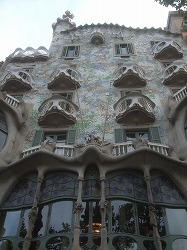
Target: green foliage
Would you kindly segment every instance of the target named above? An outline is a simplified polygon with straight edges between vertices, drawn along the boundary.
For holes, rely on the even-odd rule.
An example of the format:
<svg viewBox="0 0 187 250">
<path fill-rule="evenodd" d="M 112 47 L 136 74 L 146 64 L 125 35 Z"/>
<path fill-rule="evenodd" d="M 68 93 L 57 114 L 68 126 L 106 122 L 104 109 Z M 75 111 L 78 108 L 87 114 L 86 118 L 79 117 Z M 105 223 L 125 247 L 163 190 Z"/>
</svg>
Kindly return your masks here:
<svg viewBox="0 0 187 250">
<path fill-rule="evenodd" d="M 184 20 L 187 20 L 187 1 L 185 0 L 155 0 L 155 1 L 160 3 L 158 4 L 160 4 L 167 7 L 170 6 L 174 8 L 181 13 L 181 14 L 184 18 Z"/>
</svg>

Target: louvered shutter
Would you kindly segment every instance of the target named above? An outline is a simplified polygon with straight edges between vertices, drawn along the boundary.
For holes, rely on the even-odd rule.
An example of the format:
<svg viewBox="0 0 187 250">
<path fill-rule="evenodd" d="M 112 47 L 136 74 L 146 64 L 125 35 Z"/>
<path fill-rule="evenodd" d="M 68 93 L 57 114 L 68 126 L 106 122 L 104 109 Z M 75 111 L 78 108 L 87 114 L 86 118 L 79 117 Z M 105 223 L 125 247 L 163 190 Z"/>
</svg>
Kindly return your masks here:
<svg viewBox="0 0 187 250">
<path fill-rule="evenodd" d="M 126 140 L 126 134 L 124 129 L 115 129 L 115 143 L 119 143 L 127 141 Z"/>
<path fill-rule="evenodd" d="M 149 135 L 151 142 L 157 143 L 161 143 L 160 138 L 159 131 L 157 127 L 150 127 L 149 131 Z"/>
<path fill-rule="evenodd" d="M 43 130 L 36 130 L 33 142 L 32 147 L 33 145 L 33 147 L 41 144 L 43 140 L 44 136 L 44 134 Z"/>
<path fill-rule="evenodd" d="M 66 144 L 74 144 L 75 142 L 76 134 L 76 130 L 69 130 L 67 134 Z"/>
</svg>

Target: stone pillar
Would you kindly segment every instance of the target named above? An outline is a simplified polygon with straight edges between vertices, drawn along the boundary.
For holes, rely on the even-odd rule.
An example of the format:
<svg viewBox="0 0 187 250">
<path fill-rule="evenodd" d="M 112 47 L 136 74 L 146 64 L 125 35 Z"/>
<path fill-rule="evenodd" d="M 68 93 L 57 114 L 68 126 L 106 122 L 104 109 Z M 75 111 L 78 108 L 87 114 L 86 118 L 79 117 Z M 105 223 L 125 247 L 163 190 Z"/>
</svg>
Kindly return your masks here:
<svg viewBox="0 0 187 250">
<path fill-rule="evenodd" d="M 82 191 L 83 179 L 79 179 L 78 196 L 76 203 L 75 202 L 76 206 L 74 211 L 75 215 L 75 221 L 74 236 L 72 248 L 72 250 L 81 250 L 81 248 L 79 244 L 80 232 L 80 218 L 82 210 L 83 210 L 82 205 L 82 200 L 81 195 Z"/>
<path fill-rule="evenodd" d="M 153 201 L 153 197 L 151 187 L 151 179 L 150 175 L 149 170 L 145 171 L 144 172 L 144 177 L 146 184 L 147 188 L 148 198 L 149 203 L 148 206 L 149 210 L 150 224 L 153 228 L 153 233 L 154 243 L 156 250 L 162 250 L 162 246 L 159 233 L 158 230 L 157 209 L 156 211 L 155 205 Z"/>
<path fill-rule="evenodd" d="M 22 250 L 29 250 L 31 243 L 32 238 L 32 234 L 35 222 L 37 220 L 38 206 L 39 201 L 40 197 L 41 185 L 43 181 L 43 178 L 39 177 L 38 178 L 37 187 L 33 203 L 33 205 L 30 212 L 29 211 L 28 222 L 28 226 L 27 233 L 25 237 L 25 241 L 24 241 Z"/>
<path fill-rule="evenodd" d="M 101 198 L 100 203 L 101 219 L 101 244 L 99 250 L 108 250 L 107 237 L 106 219 L 106 215 L 108 202 L 105 199 L 105 179 L 102 179 L 101 182 Z"/>
</svg>

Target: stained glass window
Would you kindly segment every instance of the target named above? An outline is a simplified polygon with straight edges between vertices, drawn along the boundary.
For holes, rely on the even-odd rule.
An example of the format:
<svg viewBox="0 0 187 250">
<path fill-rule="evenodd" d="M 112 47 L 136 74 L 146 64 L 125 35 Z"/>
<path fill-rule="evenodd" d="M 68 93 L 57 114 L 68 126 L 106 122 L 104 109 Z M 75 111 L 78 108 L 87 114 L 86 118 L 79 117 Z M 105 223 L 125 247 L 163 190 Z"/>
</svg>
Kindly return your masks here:
<svg viewBox="0 0 187 250">
<path fill-rule="evenodd" d="M 15 207 L 19 207 L 25 205 L 32 205 L 33 203 L 37 185 L 37 174 L 29 174 L 29 175 L 25 177 L 15 185 L 9 196 L 2 207 L 4 208 L 8 208 L 11 207 L 11 208 Z"/>
<path fill-rule="evenodd" d="M 146 185 L 144 179 L 144 177 L 140 175 L 136 175 L 132 173 L 124 172 L 117 172 L 119 173 L 113 176 L 112 177 L 112 173 L 108 175 L 106 183 L 106 197 L 112 197 L 116 196 L 118 197 L 120 196 L 127 197 L 143 201 L 147 201 L 147 192 Z"/>
<path fill-rule="evenodd" d="M 100 177 L 98 167 L 94 165 L 89 165 L 91 166 L 88 166 L 85 172 L 85 175 L 83 184 L 83 188 L 82 197 L 84 198 L 88 197 L 89 198 L 91 197 L 98 198 L 96 197 L 100 198 L 101 196 L 101 190 Z"/>
<path fill-rule="evenodd" d="M 169 178 L 167 178 L 164 176 L 158 175 L 160 176 L 152 177 L 151 182 L 152 191 L 153 197 L 155 203 L 160 203 L 173 204 L 182 205 L 186 204 L 185 198 L 184 197 L 180 192 L 178 188 L 175 184 L 176 183 L 172 182 Z"/>
<path fill-rule="evenodd" d="M 57 173 L 46 177 L 43 184 L 41 192 L 41 196 L 40 200 L 41 202 L 45 201 L 59 197 L 77 197 L 78 187 L 78 178 L 77 174 L 73 173 Z"/>
</svg>

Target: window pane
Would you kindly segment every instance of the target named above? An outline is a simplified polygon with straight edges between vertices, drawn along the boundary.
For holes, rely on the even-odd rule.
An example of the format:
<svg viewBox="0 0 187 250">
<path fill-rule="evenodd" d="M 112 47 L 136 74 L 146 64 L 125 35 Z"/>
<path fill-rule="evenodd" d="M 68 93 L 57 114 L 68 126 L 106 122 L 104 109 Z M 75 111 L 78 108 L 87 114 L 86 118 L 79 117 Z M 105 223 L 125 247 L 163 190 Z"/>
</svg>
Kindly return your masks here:
<svg viewBox="0 0 187 250">
<path fill-rule="evenodd" d="M 139 204 L 137 203 L 138 218 L 139 226 L 140 235 L 152 237 L 153 235 L 153 229 L 151 225 L 150 224 L 149 211 L 148 206 L 143 204 Z"/>
<path fill-rule="evenodd" d="M 81 233 L 87 233 L 89 228 L 89 202 L 87 201 L 88 202 L 83 202 L 82 204 L 83 210 L 81 214 L 80 223 Z"/>
<path fill-rule="evenodd" d="M 92 216 L 92 229 L 93 233 L 100 233 L 101 220 L 101 216 L 99 202 L 93 202 L 92 205 L 93 205 L 92 209 L 93 213 Z"/>
<path fill-rule="evenodd" d="M 0 130 L 0 150 L 2 150 L 5 144 L 7 137 L 7 133 L 3 132 L 5 131 Z"/>
<path fill-rule="evenodd" d="M 59 233 L 67 233 L 71 231 L 71 222 L 73 207 L 73 202 L 71 201 L 60 201 L 62 202 L 57 202 L 52 205 L 52 209 L 51 213 L 50 224 L 49 232 L 50 234 Z"/>
<path fill-rule="evenodd" d="M 136 250 L 138 249 L 138 245 L 136 241 L 133 238 L 121 236 L 117 236 L 116 238 L 115 236 L 112 242 L 112 246 L 113 245 L 115 249 L 120 250 L 124 249 L 125 250 Z"/>
<path fill-rule="evenodd" d="M 173 249 L 174 250 L 183 250 L 187 249 L 187 239 L 178 239 L 174 241 L 172 245 Z"/>
<path fill-rule="evenodd" d="M 19 223 L 20 219 L 21 211 L 10 211 L 6 213 L 2 212 L 2 214 L 0 218 L 2 221 L 4 220 L 4 223 L 1 229 L 1 234 L 3 237 L 6 236 L 15 236 L 17 233 Z M 3 219 L 5 218 L 5 220 Z"/>
<path fill-rule="evenodd" d="M 135 233 L 135 223 L 134 214 L 133 203 L 125 201 L 119 200 L 115 200 L 111 202 L 112 210 L 112 232 L 115 233 L 120 232 L 131 233 Z"/>
<path fill-rule="evenodd" d="M 54 237 L 52 238 L 47 241 L 46 248 L 48 250 L 59 250 L 63 249 L 63 250 L 67 248 L 70 244 L 70 240 L 66 237 Z"/>
<path fill-rule="evenodd" d="M 37 219 L 34 226 L 33 233 L 33 237 L 40 237 L 44 236 L 46 224 L 47 219 L 48 215 L 48 206 L 40 206 L 38 209 Z"/>
<path fill-rule="evenodd" d="M 31 209 L 28 209 L 24 211 L 24 215 L 22 221 L 20 231 L 20 237 L 24 237 L 23 238 L 26 236 L 28 228 L 28 216 Z"/>
<path fill-rule="evenodd" d="M 126 135 L 127 141 L 131 141 L 135 140 L 136 137 L 135 132 L 126 132 Z"/>
<path fill-rule="evenodd" d="M 124 44 L 120 46 L 121 52 L 121 54 L 128 54 L 128 51 L 127 46 L 128 45 Z"/>
<path fill-rule="evenodd" d="M 186 209 L 171 209 L 167 208 L 166 211 L 170 233 L 176 235 L 187 235 L 187 226 L 186 228 L 187 222 L 187 214 Z"/>
<path fill-rule="evenodd" d="M 1 241 L 0 242 L 0 250 L 13 250 L 13 246 L 11 241 L 7 240 L 3 240 Z"/>
<path fill-rule="evenodd" d="M 75 46 L 70 46 L 72 47 L 68 47 L 67 56 L 68 57 L 74 57 L 75 55 Z"/>
</svg>

